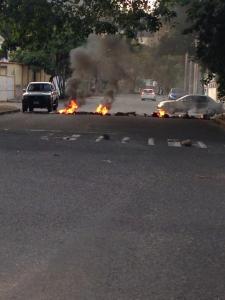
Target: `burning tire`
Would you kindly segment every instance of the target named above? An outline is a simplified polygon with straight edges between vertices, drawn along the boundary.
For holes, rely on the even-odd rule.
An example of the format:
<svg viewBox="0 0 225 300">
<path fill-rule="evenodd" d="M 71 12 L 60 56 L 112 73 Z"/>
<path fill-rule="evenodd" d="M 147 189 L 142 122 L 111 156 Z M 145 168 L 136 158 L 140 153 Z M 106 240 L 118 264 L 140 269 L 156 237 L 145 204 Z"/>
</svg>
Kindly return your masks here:
<svg viewBox="0 0 225 300">
<path fill-rule="evenodd" d="M 65 108 L 58 111 L 60 115 L 61 114 L 65 114 L 68 115 L 75 114 L 77 110 L 79 107 L 77 102 L 76 99 L 71 99 L 73 100 L 70 100 L 69 104 Z M 58 106 L 58 101 L 57 104 Z"/>
</svg>

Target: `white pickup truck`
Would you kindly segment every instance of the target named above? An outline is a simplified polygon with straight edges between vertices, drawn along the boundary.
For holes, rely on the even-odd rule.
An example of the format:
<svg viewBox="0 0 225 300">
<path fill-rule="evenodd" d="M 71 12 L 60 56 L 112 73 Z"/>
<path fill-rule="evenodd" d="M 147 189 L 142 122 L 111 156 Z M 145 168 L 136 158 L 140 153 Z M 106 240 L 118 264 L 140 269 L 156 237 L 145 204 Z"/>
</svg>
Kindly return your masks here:
<svg viewBox="0 0 225 300">
<path fill-rule="evenodd" d="M 24 91 L 22 101 L 22 111 L 25 112 L 29 109 L 30 113 L 31 112 L 36 108 L 47 108 L 48 112 L 50 112 L 54 110 L 57 110 L 59 98 L 59 95 L 53 84 L 50 82 L 30 82 L 27 87 Z"/>
</svg>

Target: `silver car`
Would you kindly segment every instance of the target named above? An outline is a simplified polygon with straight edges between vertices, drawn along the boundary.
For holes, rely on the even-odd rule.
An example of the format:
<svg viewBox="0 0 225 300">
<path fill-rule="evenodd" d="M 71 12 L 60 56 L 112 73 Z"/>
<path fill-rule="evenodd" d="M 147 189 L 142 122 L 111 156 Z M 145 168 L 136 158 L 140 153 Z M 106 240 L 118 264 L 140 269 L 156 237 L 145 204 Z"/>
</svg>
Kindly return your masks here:
<svg viewBox="0 0 225 300">
<path fill-rule="evenodd" d="M 208 116 L 212 116 L 219 113 L 223 113 L 224 112 L 224 108 L 222 103 L 218 102 L 211 98 L 207 96 L 201 95 L 186 95 L 174 101 L 175 100 L 169 100 L 160 102 L 157 107 L 158 111 L 161 112 L 165 113 L 169 115 L 172 115 L 176 113 L 179 113 L 191 115 L 199 114 Z"/>
<path fill-rule="evenodd" d="M 141 93 L 141 99 L 142 101 L 147 100 L 151 100 L 156 101 L 156 95 L 154 89 L 143 89 L 143 91 Z"/>
</svg>

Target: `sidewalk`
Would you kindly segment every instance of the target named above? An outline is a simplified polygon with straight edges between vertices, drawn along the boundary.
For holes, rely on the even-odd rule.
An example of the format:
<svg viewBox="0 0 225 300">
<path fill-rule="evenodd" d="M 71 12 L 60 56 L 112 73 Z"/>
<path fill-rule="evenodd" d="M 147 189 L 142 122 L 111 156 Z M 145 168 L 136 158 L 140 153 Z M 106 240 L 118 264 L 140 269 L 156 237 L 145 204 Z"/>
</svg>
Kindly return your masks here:
<svg viewBox="0 0 225 300">
<path fill-rule="evenodd" d="M 20 112 L 20 110 L 16 105 L 12 105 L 6 102 L 0 102 L 0 115 L 13 113 Z"/>
</svg>

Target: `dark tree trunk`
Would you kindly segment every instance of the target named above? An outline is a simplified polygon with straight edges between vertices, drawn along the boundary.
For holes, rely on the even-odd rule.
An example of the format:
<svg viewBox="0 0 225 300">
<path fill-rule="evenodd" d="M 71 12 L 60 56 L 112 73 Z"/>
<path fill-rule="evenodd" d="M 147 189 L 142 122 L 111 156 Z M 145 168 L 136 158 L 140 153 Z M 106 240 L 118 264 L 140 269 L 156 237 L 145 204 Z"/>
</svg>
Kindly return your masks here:
<svg viewBox="0 0 225 300">
<path fill-rule="evenodd" d="M 33 70 L 33 80 L 35 83 L 37 76 L 37 72 Z"/>
</svg>

